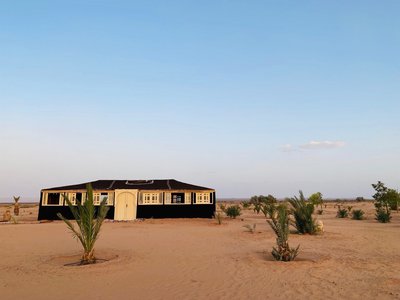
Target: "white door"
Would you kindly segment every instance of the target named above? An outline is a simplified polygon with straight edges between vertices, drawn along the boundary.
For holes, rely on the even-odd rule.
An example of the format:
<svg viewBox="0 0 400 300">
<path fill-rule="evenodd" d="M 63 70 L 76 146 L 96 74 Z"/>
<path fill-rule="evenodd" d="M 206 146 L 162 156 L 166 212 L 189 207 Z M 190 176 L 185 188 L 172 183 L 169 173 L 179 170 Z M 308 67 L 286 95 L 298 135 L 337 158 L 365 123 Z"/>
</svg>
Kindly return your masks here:
<svg viewBox="0 0 400 300">
<path fill-rule="evenodd" d="M 114 215 L 114 219 L 117 220 L 134 220 L 136 217 L 136 194 L 138 194 L 134 192 L 122 191 L 116 192 L 115 211 Z"/>
</svg>

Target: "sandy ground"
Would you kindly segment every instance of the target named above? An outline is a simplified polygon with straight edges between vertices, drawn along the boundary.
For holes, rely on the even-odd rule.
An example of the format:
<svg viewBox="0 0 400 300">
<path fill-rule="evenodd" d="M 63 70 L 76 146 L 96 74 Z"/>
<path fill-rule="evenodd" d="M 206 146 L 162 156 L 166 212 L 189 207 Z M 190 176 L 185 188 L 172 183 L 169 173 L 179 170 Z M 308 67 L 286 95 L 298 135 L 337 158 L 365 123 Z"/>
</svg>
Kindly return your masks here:
<svg viewBox="0 0 400 300">
<path fill-rule="evenodd" d="M 328 204 L 323 215 L 315 217 L 324 221 L 325 234 L 315 236 L 291 234 L 289 242 L 293 246 L 300 244 L 300 253 L 296 261 L 288 263 L 272 261 L 270 251 L 276 240 L 263 216 L 254 214 L 251 210 L 245 210 L 240 219 L 233 220 L 225 219 L 223 225 L 217 225 L 215 221 L 207 219 L 154 220 L 120 223 L 107 222 L 103 226 L 100 238 L 96 245 L 97 257 L 109 260 L 99 264 L 79 267 L 65 265 L 78 261 L 81 252 L 80 245 L 74 241 L 63 222 L 39 223 L 34 221 L 37 215 L 37 207 L 23 207 L 18 224 L 0 224 L 0 299 L 219 299 L 400 299 L 400 213 L 394 213 L 392 223 L 380 224 L 373 219 L 373 204 L 363 202 L 350 205 L 368 211 L 367 220 L 359 221 L 335 218 L 336 209 L 333 203 Z M 257 223 L 256 233 L 247 232 L 243 225 Z M 1 206 L 0 218 L 7 207 Z"/>
</svg>

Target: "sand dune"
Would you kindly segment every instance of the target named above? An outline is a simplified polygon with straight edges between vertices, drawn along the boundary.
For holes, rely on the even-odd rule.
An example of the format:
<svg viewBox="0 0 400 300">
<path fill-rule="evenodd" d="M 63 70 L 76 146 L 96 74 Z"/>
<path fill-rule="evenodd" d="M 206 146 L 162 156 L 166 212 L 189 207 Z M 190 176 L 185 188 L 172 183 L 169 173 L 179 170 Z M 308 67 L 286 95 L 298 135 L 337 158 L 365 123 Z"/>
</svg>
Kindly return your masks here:
<svg viewBox="0 0 400 300">
<path fill-rule="evenodd" d="M 330 203 L 322 216 L 315 216 L 325 223 L 324 235 L 313 236 L 292 234 L 289 241 L 292 246 L 301 245 L 297 261 L 286 263 L 273 261 L 270 252 L 276 238 L 263 217 L 245 209 L 242 219 L 232 220 L 225 219 L 223 225 L 216 225 L 214 220 L 203 219 L 157 220 L 147 220 L 140 222 L 119 223 L 105 222 L 96 247 L 97 257 L 108 260 L 99 264 L 79 267 L 66 265 L 78 261 L 81 252 L 80 245 L 72 239 L 63 222 L 39 223 L 33 221 L 37 208 L 23 208 L 20 224 L 0 224 L 0 236 L 1 240 L 0 283 L 1 299 L 118 299 L 346 299 L 400 299 L 400 214 L 394 212 L 391 224 L 380 224 L 373 220 L 373 205 L 365 202 L 351 205 L 368 211 L 368 220 L 336 219 L 334 204 Z M 243 225 L 257 223 L 256 233 L 252 234 L 246 231 Z M 5 210 L 2 206 L 0 214 Z"/>
</svg>

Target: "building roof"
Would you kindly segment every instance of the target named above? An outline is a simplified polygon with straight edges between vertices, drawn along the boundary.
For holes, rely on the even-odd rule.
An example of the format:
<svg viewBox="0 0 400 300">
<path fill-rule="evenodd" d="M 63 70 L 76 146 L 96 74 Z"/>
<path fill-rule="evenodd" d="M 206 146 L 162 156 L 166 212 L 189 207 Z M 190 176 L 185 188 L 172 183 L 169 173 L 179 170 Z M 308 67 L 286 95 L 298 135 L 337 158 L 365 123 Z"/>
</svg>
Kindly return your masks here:
<svg viewBox="0 0 400 300">
<path fill-rule="evenodd" d="M 77 190 L 86 189 L 86 184 L 91 183 L 93 190 L 104 190 L 127 189 L 152 190 L 213 190 L 206 187 L 198 186 L 178 181 L 174 179 L 159 179 L 157 180 L 100 180 L 84 183 L 72 185 L 57 187 L 42 189 L 45 190 Z"/>
</svg>

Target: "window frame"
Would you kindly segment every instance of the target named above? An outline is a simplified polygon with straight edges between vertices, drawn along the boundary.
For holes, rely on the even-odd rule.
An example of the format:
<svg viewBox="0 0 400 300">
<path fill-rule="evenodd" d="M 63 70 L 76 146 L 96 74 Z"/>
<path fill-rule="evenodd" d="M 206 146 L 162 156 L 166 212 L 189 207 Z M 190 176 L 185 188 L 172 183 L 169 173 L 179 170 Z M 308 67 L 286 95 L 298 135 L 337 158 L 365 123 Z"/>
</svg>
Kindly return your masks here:
<svg viewBox="0 0 400 300">
<path fill-rule="evenodd" d="M 213 193 L 209 191 L 207 192 L 195 192 L 195 199 L 194 204 L 199 205 L 208 205 L 213 204 Z M 202 198 L 204 197 L 208 198 L 206 199 Z M 199 201 L 200 199 L 200 203 Z"/>
<path fill-rule="evenodd" d="M 159 191 L 140 191 L 139 194 L 139 198 L 137 202 L 137 205 L 163 205 L 164 203 L 164 193 Z M 151 202 L 153 201 L 158 201 L 156 202 Z M 149 197 L 148 198 L 148 199 L 145 198 Z M 153 198 L 156 197 L 155 199 Z"/>
</svg>

